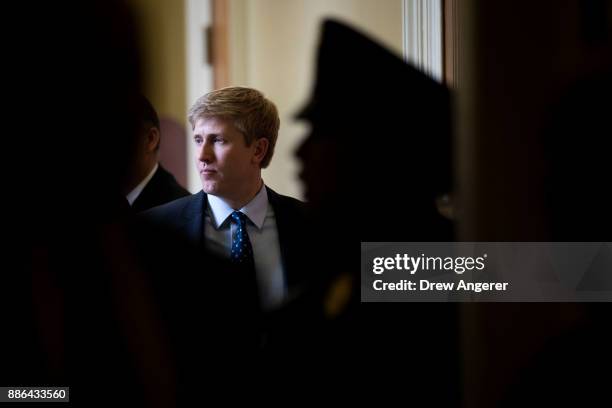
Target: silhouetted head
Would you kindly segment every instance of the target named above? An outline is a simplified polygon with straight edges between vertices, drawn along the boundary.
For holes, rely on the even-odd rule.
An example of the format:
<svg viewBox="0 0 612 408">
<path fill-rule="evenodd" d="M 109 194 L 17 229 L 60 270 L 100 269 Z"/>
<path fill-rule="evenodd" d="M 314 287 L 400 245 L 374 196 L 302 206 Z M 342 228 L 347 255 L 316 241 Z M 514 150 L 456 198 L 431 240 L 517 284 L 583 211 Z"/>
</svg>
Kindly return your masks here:
<svg viewBox="0 0 612 408">
<path fill-rule="evenodd" d="M 133 150 L 134 154 L 131 160 L 129 172 L 124 180 L 123 187 L 123 194 L 127 195 L 147 177 L 152 172 L 159 160 L 159 153 L 161 142 L 161 136 L 160 121 L 157 113 L 154 107 L 146 97 L 142 95 L 136 95 L 135 100 L 135 111 L 137 116 L 138 124 L 136 131 L 136 136 Z"/>
<path fill-rule="evenodd" d="M 436 196 L 451 190 L 451 134 L 450 97 L 447 88 L 413 67 L 371 39 L 340 22 L 327 20 L 324 24 L 317 58 L 316 79 L 311 99 L 297 117 L 311 123 L 311 132 L 297 152 L 303 164 L 302 178 L 305 184 L 307 199 L 316 207 L 329 211 L 336 207 L 358 206 L 363 216 L 377 219 L 370 226 L 364 225 L 366 231 L 381 230 L 375 223 L 389 225 L 380 215 L 398 214 L 417 236 L 439 222 L 435 204 Z"/>
<path fill-rule="evenodd" d="M 137 97 L 138 105 L 138 112 L 142 131 L 152 143 L 152 148 L 157 152 L 159 149 L 161 143 L 160 136 L 160 122 L 159 117 L 155 109 L 149 100 L 144 95 L 140 95 Z M 153 137 L 148 135 L 152 132 L 158 134 Z"/>
</svg>

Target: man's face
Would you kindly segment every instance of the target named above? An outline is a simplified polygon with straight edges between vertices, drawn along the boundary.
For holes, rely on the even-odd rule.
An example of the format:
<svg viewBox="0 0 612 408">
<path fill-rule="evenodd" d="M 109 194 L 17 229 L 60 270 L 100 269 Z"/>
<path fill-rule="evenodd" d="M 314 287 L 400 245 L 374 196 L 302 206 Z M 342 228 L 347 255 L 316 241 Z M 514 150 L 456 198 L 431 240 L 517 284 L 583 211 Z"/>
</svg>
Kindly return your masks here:
<svg viewBox="0 0 612 408">
<path fill-rule="evenodd" d="M 253 183 L 259 183 L 260 175 L 259 161 L 256 149 L 257 142 L 247 147 L 244 136 L 228 119 L 214 118 L 197 119 L 194 129 L 194 139 L 196 146 L 196 163 L 202 183 L 204 192 L 230 200 L 240 199 L 243 194 L 250 192 Z"/>
</svg>

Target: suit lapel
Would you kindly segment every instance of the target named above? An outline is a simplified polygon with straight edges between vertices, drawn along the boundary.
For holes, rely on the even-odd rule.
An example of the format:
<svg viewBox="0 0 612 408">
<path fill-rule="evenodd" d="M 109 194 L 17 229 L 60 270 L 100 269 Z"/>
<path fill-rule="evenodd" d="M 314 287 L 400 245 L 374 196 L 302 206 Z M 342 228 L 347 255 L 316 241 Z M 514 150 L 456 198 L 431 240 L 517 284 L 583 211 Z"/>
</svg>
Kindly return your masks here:
<svg viewBox="0 0 612 408">
<path fill-rule="evenodd" d="M 181 215 L 181 223 L 180 228 L 188 239 L 192 242 L 202 245 L 204 242 L 204 214 L 206 210 L 207 202 L 206 195 L 202 190 L 200 192 L 192 196 L 192 198 L 186 206 L 185 206 Z"/>
<path fill-rule="evenodd" d="M 292 216 L 289 208 L 283 204 L 281 196 L 270 188 L 266 187 L 270 204 L 273 209 L 275 214 L 282 265 L 287 279 L 287 285 L 290 290 L 296 285 L 300 283 L 301 277 L 300 269 L 295 262 L 296 260 L 293 249 L 300 244 L 297 240 L 298 236 L 295 231 L 291 228 Z"/>
<path fill-rule="evenodd" d="M 303 278 L 300 266 L 300 260 L 297 256 L 302 243 L 298 240 L 303 226 L 299 223 L 299 214 L 292 213 L 292 207 L 283 203 L 282 197 L 266 186 L 269 201 L 275 213 L 279 244 L 281 255 L 281 262 L 287 278 L 287 284 L 290 291 L 300 284 Z M 183 234 L 192 242 L 202 245 L 204 245 L 204 215 L 207 208 L 207 196 L 202 190 L 200 192 L 192 196 L 191 200 L 185 205 L 181 215 L 181 223 L 179 227 Z M 294 228 L 290 227 L 295 220 Z"/>
</svg>

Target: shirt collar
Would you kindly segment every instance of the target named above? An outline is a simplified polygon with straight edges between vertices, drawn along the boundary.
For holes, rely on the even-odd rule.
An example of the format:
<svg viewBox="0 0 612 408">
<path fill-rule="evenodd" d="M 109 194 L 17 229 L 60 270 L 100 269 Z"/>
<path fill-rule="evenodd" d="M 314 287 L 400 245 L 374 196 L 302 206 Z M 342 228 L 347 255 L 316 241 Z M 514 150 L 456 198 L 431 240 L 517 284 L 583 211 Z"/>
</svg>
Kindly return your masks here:
<svg viewBox="0 0 612 408">
<path fill-rule="evenodd" d="M 245 214 L 258 229 L 262 229 L 268 206 L 268 199 L 267 190 L 262 182 L 262 186 L 259 191 L 253 199 L 243 207 L 238 210 Z M 209 209 L 216 229 L 219 229 L 231 214 L 235 210 L 219 197 L 208 194 L 207 196 Z"/>
<path fill-rule="evenodd" d="M 157 162 L 152 170 L 129 194 L 128 193 L 126 197 L 131 207 L 135 201 L 152 178 L 159 166 Z"/>
</svg>

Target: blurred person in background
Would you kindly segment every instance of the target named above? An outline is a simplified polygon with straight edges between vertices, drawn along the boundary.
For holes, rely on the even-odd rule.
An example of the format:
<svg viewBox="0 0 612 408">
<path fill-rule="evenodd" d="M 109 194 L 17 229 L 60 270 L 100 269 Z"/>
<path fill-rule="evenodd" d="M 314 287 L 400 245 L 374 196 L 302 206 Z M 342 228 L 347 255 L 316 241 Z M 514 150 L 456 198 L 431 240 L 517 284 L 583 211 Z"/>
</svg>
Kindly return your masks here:
<svg viewBox="0 0 612 408">
<path fill-rule="evenodd" d="M 159 117 L 153 106 L 145 97 L 141 96 L 139 100 L 140 105 L 138 111 L 141 116 L 141 127 L 136 146 L 136 150 L 125 185 L 126 198 L 134 211 L 140 212 L 191 194 L 184 188 L 178 184 L 174 176 L 159 164 L 159 152 L 161 141 L 161 131 Z"/>
</svg>

